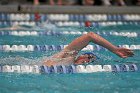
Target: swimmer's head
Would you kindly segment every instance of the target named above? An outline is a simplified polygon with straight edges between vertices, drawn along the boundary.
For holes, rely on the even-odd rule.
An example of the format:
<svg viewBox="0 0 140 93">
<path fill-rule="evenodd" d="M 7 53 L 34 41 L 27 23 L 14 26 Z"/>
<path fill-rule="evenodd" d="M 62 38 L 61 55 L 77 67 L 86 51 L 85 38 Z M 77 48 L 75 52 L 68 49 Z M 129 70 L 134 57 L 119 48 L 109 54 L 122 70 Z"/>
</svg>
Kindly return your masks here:
<svg viewBox="0 0 140 93">
<path fill-rule="evenodd" d="M 85 53 L 77 57 L 76 61 L 75 59 L 75 64 L 83 64 L 92 62 L 98 59 L 98 57 L 94 54 L 90 52 L 86 52 L 88 53 Z"/>
</svg>

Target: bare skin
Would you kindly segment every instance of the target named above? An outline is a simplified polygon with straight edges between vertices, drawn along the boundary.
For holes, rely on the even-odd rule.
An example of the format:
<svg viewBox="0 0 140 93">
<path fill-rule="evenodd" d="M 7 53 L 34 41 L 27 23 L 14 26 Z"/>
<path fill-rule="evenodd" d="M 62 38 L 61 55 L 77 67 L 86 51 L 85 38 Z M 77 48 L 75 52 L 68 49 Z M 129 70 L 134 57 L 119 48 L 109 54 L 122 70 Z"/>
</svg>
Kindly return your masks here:
<svg viewBox="0 0 140 93">
<path fill-rule="evenodd" d="M 88 57 L 84 56 L 86 57 L 81 60 L 76 60 L 76 57 L 79 51 L 83 49 L 85 47 L 91 42 L 95 43 L 96 44 L 100 45 L 106 48 L 115 54 L 122 58 L 132 57 L 134 55 L 132 50 L 129 49 L 116 47 L 116 46 L 110 43 L 110 42 L 98 35 L 93 32 L 89 32 L 89 33 L 83 35 L 77 38 L 70 43 L 65 49 L 60 52 L 56 54 L 55 54 L 51 57 L 53 59 L 46 60 L 45 59 L 44 65 L 50 66 L 55 65 L 69 65 L 75 63 L 79 64 L 88 59 L 86 58 Z M 61 59 L 59 60 L 52 60 L 54 59 L 53 58 L 57 59 Z"/>
</svg>

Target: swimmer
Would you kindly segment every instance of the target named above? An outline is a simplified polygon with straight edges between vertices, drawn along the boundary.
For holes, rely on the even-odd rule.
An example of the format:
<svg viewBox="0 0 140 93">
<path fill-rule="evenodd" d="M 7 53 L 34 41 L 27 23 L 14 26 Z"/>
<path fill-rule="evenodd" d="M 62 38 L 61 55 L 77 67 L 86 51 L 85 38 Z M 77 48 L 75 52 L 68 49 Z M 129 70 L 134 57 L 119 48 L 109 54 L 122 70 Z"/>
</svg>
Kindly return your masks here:
<svg viewBox="0 0 140 93">
<path fill-rule="evenodd" d="M 118 47 L 110 43 L 110 42 L 98 35 L 93 32 L 89 32 L 89 33 L 83 35 L 79 37 L 74 40 L 66 47 L 61 51 L 55 54 L 50 57 L 48 58 L 50 59 L 45 59 L 44 63 L 43 64 L 47 66 L 52 66 L 56 65 L 56 66 L 60 65 L 64 65 L 79 64 L 88 63 L 97 59 L 97 55 L 96 57 L 93 53 L 86 53 L 79 56 L 78 57 L 78 52 L 88 45 L 91 41 L 92 42 L 99 45 L 104 47 L 106 48 L 115 54 L 122 58 L 132 57 L 134 55 L 133 51 L 129 49 L 123 48 Z"/>
</svg>

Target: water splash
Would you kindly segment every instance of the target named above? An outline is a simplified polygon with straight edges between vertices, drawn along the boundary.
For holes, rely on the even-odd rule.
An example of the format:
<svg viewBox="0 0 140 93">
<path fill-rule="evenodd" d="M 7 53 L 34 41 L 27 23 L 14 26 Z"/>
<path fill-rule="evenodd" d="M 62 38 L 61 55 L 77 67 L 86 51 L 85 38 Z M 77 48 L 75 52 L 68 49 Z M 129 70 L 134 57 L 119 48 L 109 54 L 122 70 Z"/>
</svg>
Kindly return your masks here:
<svg viewBox="0 0 140 93">
<path fill-rule="evenodd" d="M 10 57 L 2 58 L 0 60 L 0 64 L 3 65 L 41 65 L 42 63 L 42 58 L 36 58 L 32 59 L 18 56 L 14 57 Z"/>
</svg>

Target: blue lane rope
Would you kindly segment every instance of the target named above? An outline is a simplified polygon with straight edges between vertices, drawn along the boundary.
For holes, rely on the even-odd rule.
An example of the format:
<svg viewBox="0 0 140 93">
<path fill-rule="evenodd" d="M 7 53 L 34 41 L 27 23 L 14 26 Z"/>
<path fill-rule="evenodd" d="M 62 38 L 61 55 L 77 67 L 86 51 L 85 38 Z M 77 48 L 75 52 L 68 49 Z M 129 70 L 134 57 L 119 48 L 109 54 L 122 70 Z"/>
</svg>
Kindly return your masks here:
<svg viewBox="0 0 140 93">
<path fill-rule="evenodd" d="M 0 45 L 0 51 L 8 51 L 6 52 L 11 51 L 17 51 L 21 52 L 28 51 L 42 51 L 40 52 L 47 51 L 59 51 L 64 49 L 67 45 Z M 88 45 L 81 51 L 94 51 L 92 50 L 101 51 L 107 51 L 107 49 L 101 46 L 97 45 Z M 122 47 L 134 50 L 140 50 L 140 45 L 119 45 L 119 47 Z"/>
<path fill-rule="evenodd" d="M 26 65 L 27 66 L 21 65 L 12 65 L 14 66 L 8 65 L 0 65 L 0 72 L 11 72 L 26 73 L 36 73 L 51 74 L 57 73 L 61 74 L 65 73 L 63 74 L 81 73 L 88 73 L 103 72 L 139 72 L 140 70 L 140 65 L 138 64 L 119 64 L 117 65 L 72 65 L 66 66 L 62 65 L 58 66 L 51 66 L 49 67 L 44 65 L 42 66 L 36 66 L 38 65 L 34 66 Z"/>
<path fill-rule="evenodd" d="M 41 16 L 40 21 L 46 21 L 47 19 L 52 20 L 59 21 L 57 20 L 70 21 L 84 21 L 88 20 L 99 21 L 103 20 L 101 21 L 123 21 L 127 20 L 125 21 L 134 20 L 140 20 L 140 15 L 138 14 L 86 14 L 88 15 L 82 14 L 38 14 Z M 3 20 L 11 20 L 11 21 L 15 20 L 19 21 L 23 20 L 21 21 L 27 21 L 25 20 L 31 21 L 35 20 L 35 15 L 33 13 L 29 14 L 29 13 L 24 14 L 16 13 L 0 13 L 0 19 Z"/>
<path fill-rule="evenodd" d="M 54 31 L 41 31 L 43 32 L 35 31 L 0 31 L 0 36 L 8 35 L 19 36 L 43 36 L 41 35 L 50 36 L 55 36 L 70 35 L 81 35 L 89 32 L 72 31 L 64 31 L 60 32 Z M 98 31 L 94 32 L 102 36 L 113 36 L 111 35 L 115 36 L 119 36 L 132 37 L 139 37 L 140 35 L 140 33 L 138 32 L 118 32 L 114 31 L 110 32 L 100 31 L 101 32 Z"/>
</svg>

